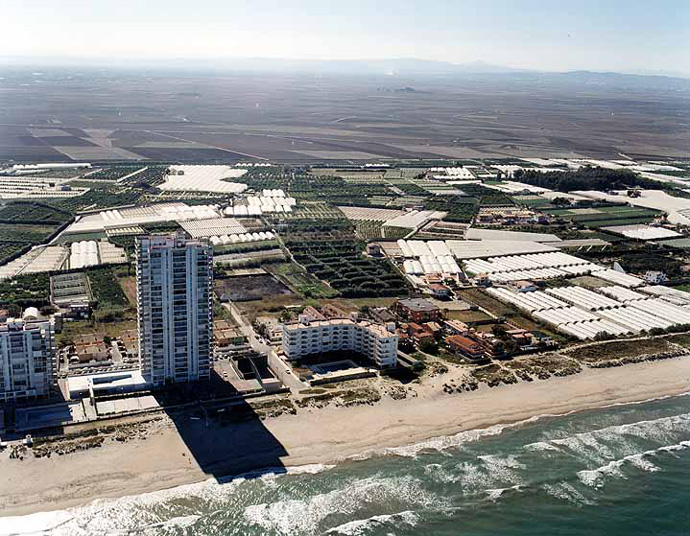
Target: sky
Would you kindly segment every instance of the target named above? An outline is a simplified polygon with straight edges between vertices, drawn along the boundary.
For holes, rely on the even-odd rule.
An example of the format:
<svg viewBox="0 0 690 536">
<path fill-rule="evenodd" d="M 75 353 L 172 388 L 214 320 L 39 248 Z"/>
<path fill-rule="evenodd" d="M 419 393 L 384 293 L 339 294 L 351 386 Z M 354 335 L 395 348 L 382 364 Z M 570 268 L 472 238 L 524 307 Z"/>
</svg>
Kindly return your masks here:
<svg viewBox="0 0 690 536">
<path fill-rule="evenodd" d="M 556 71 L 584 69 L 617 72 L 652 71 L 690 72 L 690 0 L 483 0 L 477 1 L 453 0 L 219 0 L 0 0 L 0 57 L 76 57 L 95 62 L 100 58 L 134 58 L 224 57 L 338 60 L 413 58 L 459 63 L 480 61 L 509 67 Z"/>
</svg>

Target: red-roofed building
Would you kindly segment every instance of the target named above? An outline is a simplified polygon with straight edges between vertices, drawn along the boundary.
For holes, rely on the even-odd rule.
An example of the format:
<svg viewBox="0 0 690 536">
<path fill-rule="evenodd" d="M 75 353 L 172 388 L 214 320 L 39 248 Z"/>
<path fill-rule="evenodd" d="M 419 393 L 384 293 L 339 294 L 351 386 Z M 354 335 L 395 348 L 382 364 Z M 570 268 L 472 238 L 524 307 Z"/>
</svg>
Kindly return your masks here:
<svg viewBox="0 0 690 536">
<path fill-rule="evenodd" d="M 455 353 L 460 354 L 475 359 L 479 359 L 484 357 L 484 351 L 481 345 L 477 341 L 461 335 L 454 335 L 446 338 L 446 342 L 451 350 Z"/>
<path fill-rule="evenodd" d="M 429 288 L 433 297 L 442 299 L 447 298 L 451 296 L 451 290 L 447 286 L 437 283 L 429 284 Z"/>
</svg>

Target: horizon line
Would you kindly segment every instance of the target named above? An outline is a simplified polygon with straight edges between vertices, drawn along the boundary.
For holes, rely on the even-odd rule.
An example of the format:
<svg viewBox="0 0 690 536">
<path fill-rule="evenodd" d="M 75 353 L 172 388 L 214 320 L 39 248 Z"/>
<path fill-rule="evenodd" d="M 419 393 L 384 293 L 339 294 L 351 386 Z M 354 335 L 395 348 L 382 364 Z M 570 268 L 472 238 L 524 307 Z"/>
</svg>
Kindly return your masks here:
<svg viewBox="0 0 690 536">
<path fill-rule="evenodd" d="M 58 66 L 59 62 L 82 63 L 84 67 L 111 66 L 106 64 L 127 62 L 136 66 L 153 62 L 161 62 L 166 63 L 165 67 L 171 67 L 170 63 L 182 61 L 206 66 L 210 62 L 215 61 L 228 63 L 235 62 L 279 62 L 309 64 L 358 64 L 396 62 L 412 62 L 423 64 L 445 66 L 449 68 L 468 68 L 477 67 L 477 71 L 468 70 L 463 74 L 570 74 L 575 73 L 610 74 L 629 76 L 660 77 L 685 79 L 690 77 L 690 72 L 639 68 L 618 71 L 613 69 L 567 68 L 560 70 L 540 69 L 490 63 L 480 59 L 461 61 L 455 61 L 406 56 L 386 57 L 354 58 L 312 58 L 257 56 L 237 56 L 197 54 L 163 56 L 159 55 L 140 55 L 133 58 L 126 55 L 31 54 L 23 55 L 0 55 L 0 66 L 12 65 L 30 67 L 42 62 L 50 62 Z"/>
</svg>

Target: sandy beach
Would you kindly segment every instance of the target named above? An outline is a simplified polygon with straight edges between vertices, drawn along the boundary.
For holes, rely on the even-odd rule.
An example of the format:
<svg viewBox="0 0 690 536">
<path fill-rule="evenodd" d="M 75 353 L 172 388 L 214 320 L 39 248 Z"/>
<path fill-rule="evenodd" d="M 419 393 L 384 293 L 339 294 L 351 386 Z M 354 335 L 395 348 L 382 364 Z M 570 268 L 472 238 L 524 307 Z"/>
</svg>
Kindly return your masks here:
<svg viewBox="0 0 690 536">
<path fill-rule="evenodd" d="M 606 369 L 586 369 L 572 376 L 492 388 L 482 386 L 477 391 L 448 395 L 439 386 L 455 372 L 414 385 L 417 396 L 398 401 L 386 398 L 374 405 L 299 410 L 298 415 L 285 415 L 259 422 L 208 428 L 200 421 L 170 424 L 163 421 L 145 438 L 134 438 L 125 442 L 108 441 L 102 447 L 60 456 L 11 460 L 5 452 L 0 457 L 0 515 L 19 515 L 80 505 L 95 499 L 139 494 L 263 467 L 340 463 L 347 459 L 393 447 L 414 445 L 407 452 L 432 446 L 431 438 L 441 438 L 465 431 L 518 422 L 538 416 L 553 415 L 682 394 L 690 390 L 690 356 L 661 361 L 641 363 Z M 453 443 L 447 437 L 437 443 Z"/>
</svg>

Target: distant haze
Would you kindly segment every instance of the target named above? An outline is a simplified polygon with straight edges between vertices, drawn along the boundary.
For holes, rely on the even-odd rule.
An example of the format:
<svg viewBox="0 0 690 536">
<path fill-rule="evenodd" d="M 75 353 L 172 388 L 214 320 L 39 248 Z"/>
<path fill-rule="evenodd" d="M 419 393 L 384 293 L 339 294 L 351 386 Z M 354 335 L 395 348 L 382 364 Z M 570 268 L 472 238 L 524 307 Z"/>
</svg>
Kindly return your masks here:
<svg viewBox="0 0 690 536">
<path fill-rule="evenodd" d="M 14 64 L 49 63 L 76 64 L 164 62 L 191 64 L 238 58 L 264 58 L 262 66 L 270 70 L 278 68 L 267 60 L 282 60 L 282 70 L 295 69 L 329 70 L 335 64 L 341 72 L 353 66 L 346 63 L 329 64 L 326 60 L 368 60 L 369 72 L 396 74 L 396 68 L 374 60 L 402 62 L 403 71 L 416 67 L 408 60 L 390 60 L 394 58 L 414 58 L 437 61 L 436 69 L 447 70 L 450 64 L 460 64 L 465 71 L 494 72 L 510 69 L 555 71 L 586 70 L 645 74 L 688 75 L 690 60 L 690 3 L 685 0 L 661 0 L 652 4 L 636 0 L 583 0 L 574 2 L 494 0 L 478 2 L 442 0 L 380 1 L 351 0 L 347 2 L 256 0 L 206 0 L 185 3 L 180 0 L 119 1 L 95 0 L 34 0 L 30 2 L 0 0 L 0 10 L 4 23 L 0 38 L 0 62 Z M 304 63 L 318 59 L 322 64 Z M 433 67 L 426 61 L 424 71 Z"/>
</svg>

